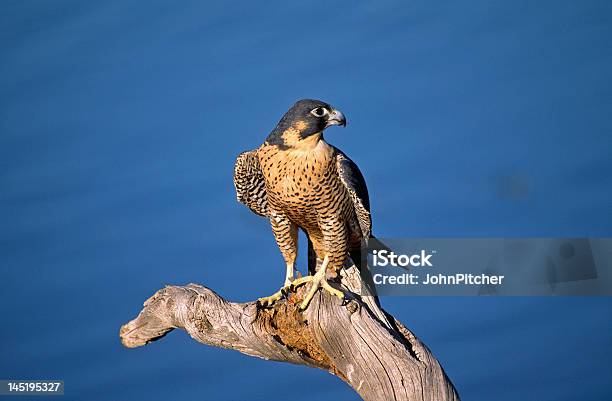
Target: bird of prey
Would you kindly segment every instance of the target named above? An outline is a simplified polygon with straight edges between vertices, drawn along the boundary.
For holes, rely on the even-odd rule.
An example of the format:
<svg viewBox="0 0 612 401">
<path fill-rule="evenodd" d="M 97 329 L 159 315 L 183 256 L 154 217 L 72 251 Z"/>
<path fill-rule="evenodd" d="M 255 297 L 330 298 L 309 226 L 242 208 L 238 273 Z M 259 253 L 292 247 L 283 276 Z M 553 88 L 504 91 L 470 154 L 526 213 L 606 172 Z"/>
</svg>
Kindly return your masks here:
<svg viewBox="0 0 612 401">
<path fill-rule="evenodd" d="M 311 287 L 300 306 L 304 310 L 318 289 L 322 288 L 342 299 L 345 294 L 329 284 L 327 280 L 335 277 L 349 255 L 358 268 L 361 262 L 360 248 L 362 239 L 371 238 L 371 222 L 369 198 L 365 181 L 357 165 L 338 149 L 324 141 L 323 130 L 334 125 L 347 126 L 344 114 L 323 101 L 307 99 L 297 102 L 289 109 L 259 148 L 241 153 L 236 160 L 234 171 L 234 182 L 238 201 L 249 207 L 254 213 L 269 218 L 274 236 L 286 263 L 286 276 L 284 286 L 274 295 L 259 299 L 260 305 L 269 306 L 282 297 L 285 292 L 312 281 Z M 298 237 L 298 227 L 305 232 L 309 241 L 309 267 L 310 275 L 294 280 L 294 266 L 297 255 Z M 323 261 L 315 274 L 316 258 Z"/>
</svg>

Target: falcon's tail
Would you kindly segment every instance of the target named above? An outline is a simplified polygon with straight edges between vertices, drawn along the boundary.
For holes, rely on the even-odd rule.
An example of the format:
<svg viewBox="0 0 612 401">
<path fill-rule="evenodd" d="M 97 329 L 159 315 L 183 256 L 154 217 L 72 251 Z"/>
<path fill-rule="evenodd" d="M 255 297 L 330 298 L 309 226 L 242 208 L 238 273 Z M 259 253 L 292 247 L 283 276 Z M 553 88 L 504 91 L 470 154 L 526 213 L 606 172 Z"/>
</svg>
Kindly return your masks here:
<svg viewBox="0 0 612 401">
<path fill-rule="evenodd" d="M 391 253 L 391 249 L 385 244 L 373 235 L 370 235 L 368 240 L 366 249 L 362 248 L 353 249 L 348 252 L 353 262 L 359 271 L 362 279 L 362 283 L 365 284 L 365 290 L 371 295 L 377 298 L 377 292 L 370 269 L 367 263 L 368 263 L 367 255 L 368 249 L 386 250 Z M 378 301 L 376 301 L 377 305 Z"/>
<path fill-rule="evenodd" d="M 367 258 L 365 259 L 366 265 L 363 267 L 362 248 L 360 247 L 349 251 L 349 255 L 360 273 L 362 283 L 361 292 L 362 299 L 372 310 L 377 311 L 377 316 L 381 322 L 385 322 L 385 324 L 390 325 L 389 321 L 382 310 L 370 270 L 367 265 Z M 308 237 L 308 274 L 313 276 L 316 272 L 317 262 L 317 257 L 310 239 Z M 390 248 L 373 236 L 369 237 L 368 244 L 370 247 L 374 245 L 378 249 L 384 249 L 390 251 Z M 363 252 L 368 252 L 364 248 Z M 374 244 L 370 241 L 376 241 Z"/>
<path fill-rule="evenodd" d="M 312 243 L 309 237 L 307 235 L 308 243 L 308 274 L 313 276 L 316 272 L 317 262 L 317 257 Z"/>
</svg>

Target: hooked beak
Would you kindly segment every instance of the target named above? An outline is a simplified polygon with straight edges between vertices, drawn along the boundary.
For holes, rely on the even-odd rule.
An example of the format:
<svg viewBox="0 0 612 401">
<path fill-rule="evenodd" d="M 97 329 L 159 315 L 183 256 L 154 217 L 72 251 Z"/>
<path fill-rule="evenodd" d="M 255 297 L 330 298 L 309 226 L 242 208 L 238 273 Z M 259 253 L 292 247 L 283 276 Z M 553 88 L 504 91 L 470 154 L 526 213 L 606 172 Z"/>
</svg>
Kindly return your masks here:
<svg viewBox="0 0 612 401">
<path fill-rule="evenodd" d="M 333 125 L 340 125 L 345 127 L 346 125 L 346 119 L 343 113 L 338 110 L 332 110 L 327 120 L 325 128 L 326 128 Z"/>
</svg>

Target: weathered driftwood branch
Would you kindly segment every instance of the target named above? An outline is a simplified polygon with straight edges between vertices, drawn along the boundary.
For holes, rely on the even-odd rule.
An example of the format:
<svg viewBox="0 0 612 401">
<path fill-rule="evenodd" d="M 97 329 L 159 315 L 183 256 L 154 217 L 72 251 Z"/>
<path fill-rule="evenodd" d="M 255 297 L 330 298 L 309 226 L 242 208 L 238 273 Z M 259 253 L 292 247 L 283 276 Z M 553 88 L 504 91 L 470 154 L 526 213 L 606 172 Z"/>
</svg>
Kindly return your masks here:
<svg viewBox="0 0 612 401">
<path fill-rule="evenodd" d="M 374 296 L 362 296 L 361 279 L 355 268 L 343 270 L 341 282 L 347 297 L 344 302 L 320 290 L 304 313 L 297 309 L 305 291 L 304 287 L 269 309 L 258 308 L 255 302 L 243 303 L 228 302 L 211 290 L 200 285 L 170 286 L 160 290 L 145 302 L 143 309 L 137 317 L 122 327 L 120 333 L 122 343 L 127 347 L 141 346 L 160 338 L 175 328 L 185 329 L 192 338 L 202 343 L 235 350 L 251 356 L 309 366 L 326 370 L 344 380 L 365 400 L 429 400 L 434 401 L 459 400 L 457 393 L 438 362 L 426 346 L 398 321 L 382 310 Z"/>
</svg>

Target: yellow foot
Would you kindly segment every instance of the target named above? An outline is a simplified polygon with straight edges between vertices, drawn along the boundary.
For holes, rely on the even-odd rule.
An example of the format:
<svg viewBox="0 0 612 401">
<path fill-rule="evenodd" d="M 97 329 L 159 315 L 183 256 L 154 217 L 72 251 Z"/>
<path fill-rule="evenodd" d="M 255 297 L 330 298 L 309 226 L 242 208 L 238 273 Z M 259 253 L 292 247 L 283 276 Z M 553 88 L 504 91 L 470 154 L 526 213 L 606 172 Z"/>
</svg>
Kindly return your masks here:
<svg viewBox="0 0 612 401">
<path fill-rule="evenodd" d="M 259 298 L 257 302 L 259 306 L 267 307 L 272 306 L 275 302 L 279 300 L 284 296 L 292 289 L 291 285 L 293 280 L 294 274 L 294 267 L 293 263 L 287 263 L 286 269 L 286 278 L 283 286 L 280 290 L 268 297 Z"/>
<path fill-rule="evenodd" d="M 314 280 L 314 276 L 306 276 L 304 277 L 298 278 L 293 280 L 290 284 L 290 288 L 292 291 L 305 284 Z"/>
<path fill-rule="evenodd" d="M 330 286 L 325 277 L 327 265 L 329 261 L 327 255 L 324 259 L 322 264 L 317 272 L 314 276 L 308 276 L 294 280 L 290 285 L 290 289 L 292 290 L 308 282 L 312 282 L 311 288 L 300 305 L 300 310 L 305 310 L 308 306 L 314 295 L 319 288 L 321 288 L 336 296 L 341 299 L 344 299 L 344 293 Z"/>
<path fill-rule="evenodd" d="M 288 293 L 290 289 L 290 285 L 285 285 L 275 293 L 270 296 L 261 298 L 258 299 L 257 304 L 263 307 L 270 307 Z"/>
</svg>

